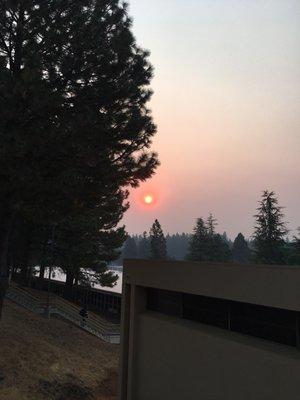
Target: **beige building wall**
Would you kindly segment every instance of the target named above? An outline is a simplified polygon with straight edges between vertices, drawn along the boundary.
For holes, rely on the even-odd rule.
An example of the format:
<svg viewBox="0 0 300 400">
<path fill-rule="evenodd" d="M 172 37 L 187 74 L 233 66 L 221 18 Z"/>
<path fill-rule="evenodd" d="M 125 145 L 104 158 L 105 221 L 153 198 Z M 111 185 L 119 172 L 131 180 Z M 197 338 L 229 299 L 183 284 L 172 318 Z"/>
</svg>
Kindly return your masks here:
<svg viewBox="0 0 300 400">
<path fill-rule="evenodd" d="M 296 348 L 203 324 L 162 314 L 147 310 L 146 303 L 147 287 L 164 289 L 287 309 L 300 312 L 300 267 L 282 267 L 205 264 L 130 260 L 125 263 L 124 274 L 123 324 L 120 387 L 120 400 L 272 400 L 292 400 L 300 399 L 300 350 Z"/>
</svg>

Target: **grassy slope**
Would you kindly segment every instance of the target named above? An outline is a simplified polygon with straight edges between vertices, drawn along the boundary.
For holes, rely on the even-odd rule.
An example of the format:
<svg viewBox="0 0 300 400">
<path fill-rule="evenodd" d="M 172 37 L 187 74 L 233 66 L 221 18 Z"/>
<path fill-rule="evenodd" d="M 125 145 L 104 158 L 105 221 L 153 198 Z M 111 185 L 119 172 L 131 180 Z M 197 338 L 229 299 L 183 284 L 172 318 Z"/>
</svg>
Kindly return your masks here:
<svg viewBox="0 0 300 400">
<path fill-rule="evenodd" d="M 3 313 L 3 318 L 0 322 L 0 373 L 5 377 L 0 386 L 0 400 L 100 400 L 116 400 L 116 385 L 119 347 L 105 343 L 99 339 L 61 320 L 54 318 L 47 320 L 28 311 L 7 300 Z"/>
</svg>

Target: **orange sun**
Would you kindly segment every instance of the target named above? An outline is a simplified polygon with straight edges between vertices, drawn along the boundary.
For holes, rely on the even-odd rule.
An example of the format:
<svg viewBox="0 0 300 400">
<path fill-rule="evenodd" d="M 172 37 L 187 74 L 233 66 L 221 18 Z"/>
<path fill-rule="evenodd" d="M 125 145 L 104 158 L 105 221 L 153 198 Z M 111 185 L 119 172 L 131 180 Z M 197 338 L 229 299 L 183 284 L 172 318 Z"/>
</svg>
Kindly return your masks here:
<svg viewBox="0 0 300 400">
<path fill-rule="evenodd" d="M 151 205 L 153 203 L 154 199 L 153 195 L 149 194 L 148 194 L 144 196 L 144 203 L 148 205 Z"/>
</svg>

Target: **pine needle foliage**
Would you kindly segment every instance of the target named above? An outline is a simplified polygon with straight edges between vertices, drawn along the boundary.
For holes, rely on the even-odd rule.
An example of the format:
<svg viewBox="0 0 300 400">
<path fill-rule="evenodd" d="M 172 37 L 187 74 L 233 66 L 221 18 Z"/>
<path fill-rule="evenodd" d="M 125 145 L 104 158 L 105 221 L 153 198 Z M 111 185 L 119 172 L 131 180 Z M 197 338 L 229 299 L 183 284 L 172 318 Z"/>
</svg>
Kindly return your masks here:
<svg viewBox="0 0 300 400">
<path fill-rule="evenodd" d="M 100 232 L 116 228 L 115 207 L 119 209 L 119 221 L 127 207 L 128 186 L 135 187 L 153 175 L 158 163 L 157 155 L 150 150 L 152 138 L 156 131 L 148 105 L 152 92 L 149 87 L 154 71 L 149 61 L 149 52 L 138 46 L 132 32 L 132 21 L 128 14 L 126 3 L 116 0 L 1 0 L 0 5 L 0 244 L 0 308 L 7 286 L 9 272 L 7 254 L 15 221 L 25 218 L 31 223 L 49 226 L 68 226 L 70 220 L 77 226 L 83 215 L 92 213 L 95 217 L 101 215 L 97 225 Z"/>
<path fill-rule="evenodd" d="M 278 200 L 275 193 L 272 191 L 265 190 L 262 195 L 257 212 L 254 217 L 256 221 L 255 229 L 253 234 L 255 250 L 255 258 L 257 262 L 267 264 L 284 264 L 285 260 L 284 247 L 285 241 L 284 239 L 288 231 L 287 232 L 286 224 L 284 220 L 284 215 L 282 211 L 282 207 L 278 205 Z"/>
<path fill-rule="evenodd" d="M 167 257 L 167 253 L 166 240 L 161 226 L 158 220 L 156 219 L 151 228 L 149 236 L 150 236 L 150 258 L 153 259 L 166 259 Z"/>
</svg>

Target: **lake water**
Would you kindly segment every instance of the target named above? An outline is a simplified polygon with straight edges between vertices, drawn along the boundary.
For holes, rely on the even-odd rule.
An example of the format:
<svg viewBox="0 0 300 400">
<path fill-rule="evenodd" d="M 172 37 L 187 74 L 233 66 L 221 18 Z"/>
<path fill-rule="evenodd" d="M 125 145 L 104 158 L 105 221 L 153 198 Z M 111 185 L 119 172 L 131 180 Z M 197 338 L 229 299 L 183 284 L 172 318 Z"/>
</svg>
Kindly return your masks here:
<svg viewBox="0 0 300 400">
<path fill-rule="evenodd" d="M 113 271 L 117 276 L 118 274 L 118 280 L 116 284 L 113 288 L 108 287 L 104 287 L 100 285 L 95 285 L 92 287 L 99 289 L 113 292 L 117 293 L 121 293 L 122 291 L 122 282 L 123 272 L 114 270 Z M 52 279 L 60 281 L 65 282 L 66 278 L 66 275 L 60 271 L 59 270 L 55 270 L 51 277 Z M 46 278 L 48 273 L 48 272 L 46 270 L 45 275 Z"/>
</svg>

